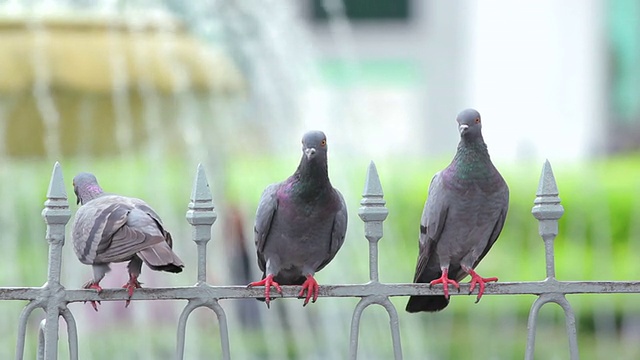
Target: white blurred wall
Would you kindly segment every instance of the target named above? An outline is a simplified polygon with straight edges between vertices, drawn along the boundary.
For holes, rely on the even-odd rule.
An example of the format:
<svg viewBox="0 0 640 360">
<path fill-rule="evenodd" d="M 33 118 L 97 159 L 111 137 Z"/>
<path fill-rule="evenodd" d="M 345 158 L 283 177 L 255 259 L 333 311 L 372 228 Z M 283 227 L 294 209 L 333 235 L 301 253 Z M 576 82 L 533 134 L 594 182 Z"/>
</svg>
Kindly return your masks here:
<svg viewBox="0 0 640 360">
<path fill-rule="evenodd" d="M 603 147 L 605 112 L 605 52 L 603 40 L 603 7 L 600 0 L 571 0 L 567 1 L 539 0 L 517 1 L 495 0 L 474 3 L 468 10 L 472 26 L 468 35 L 471 39 L 470 60 L 465 66 L 469 68 L 469 103 L 481 110 L 486 123 L 485 139 L 490 144 L 493 155 L 511 159 L 519 157 L 580 159 L 599 153 Z"/>
<path fill-rule="evenodd" d="M 360 145 L 363 152 L 371 155 L 413 153 L 435 156 L 451 154 L 458 140 L 454 121 L 456 113 L 467 107 L 475 107 L 483 116 L 485 137 L 493 157 L 505 161 L 524 159 L 584 159 L 599 153 L 604 146 L 605 84 L 604 12 L 602 0 L 528 0 L 515 2 L 507 0 L 485 1 L 413 1 L 412 18 L 408 23 L 395 22 L 341 23 L 339 19 L 326 25 L 309 22 L 308 31 L 312 43 L 321 58 L 344 59 L 350 69 L 357 72 L 358 64 L 370 59 L 403 59 L 415 62 L 420 69 L 420 86 L 387 89 L 360 87 L 336 91 L 321 86 L 312 90 L 306 102 L 316 109 L 310 111 L 306 123 L 339 129 L 338 137 L 352 138 L 364 128 L 368 129 Z"/>
</svg>

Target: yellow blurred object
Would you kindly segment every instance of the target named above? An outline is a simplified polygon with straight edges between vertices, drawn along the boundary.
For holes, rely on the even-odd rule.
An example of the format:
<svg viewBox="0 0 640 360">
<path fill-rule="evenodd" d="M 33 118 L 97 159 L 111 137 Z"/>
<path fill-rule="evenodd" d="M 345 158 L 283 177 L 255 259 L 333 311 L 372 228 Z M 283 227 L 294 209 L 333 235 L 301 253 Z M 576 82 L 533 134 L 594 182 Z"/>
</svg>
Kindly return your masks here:
<svg viewBox="0 0 640 360">
<path fill-rule="evenodd" d="M 172 99 L 177 95 L 185 94 L 199 98 L 234 96 L 243 95 L 245 91 L 244 79 L 232 60 L 221 51 L 189 34 L 181 24 L 172 19 L 127 21 L 120 19 L 97 18 L 93 19 L 57 18 L 45 19 L 8 18 L 0 20 L 0 101 L 3 106 L 5 122 L 5 148 L 0 150 L 11 156 L 39 156 L 48 153 L 44 136 L 56 136 L 47 131 L 46 116 L 53 116 L 59 124 L 60 153 L 73 154 L 78 149 L 76 137 L 81 116 L 90 116 L 91 132 L 101 135 L 86 142 L 92 154 L 102 154 L 114 151 L 116 106 L 113 98 L 125 94 L 132 131 L 137 141 L 143 136 L 141 115 L 148 97 L 155 97 L 162 105 L 162 113 L 172 112 Z M 45 114 L 54 110 L 56 114 Z M 47 103 L 54 106 L 42 106 Z"/>
</svg>

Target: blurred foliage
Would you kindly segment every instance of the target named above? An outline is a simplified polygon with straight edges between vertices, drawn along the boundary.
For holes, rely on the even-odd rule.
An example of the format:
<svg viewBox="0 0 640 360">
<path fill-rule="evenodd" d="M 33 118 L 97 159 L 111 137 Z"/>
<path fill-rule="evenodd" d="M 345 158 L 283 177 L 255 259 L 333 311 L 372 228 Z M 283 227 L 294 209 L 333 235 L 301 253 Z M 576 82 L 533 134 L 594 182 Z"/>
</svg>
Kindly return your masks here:
<svg viewBox="0 0 640 360">
<path fill-rule="evenodd" d="M 552 164 L 565 214 L 560 220 L 560 232 L 556 241 L 558 277 L 574 280 L 602 279 L 597 266 L 589 266 L 578 273 L 571 270 L 572 265 L 584 261 L 592 261 L 599 255 L 592 253 L 604 244 L 613 243 L 612 253 L 623 252 L 640 234 L 640 223 L 634 220 L 640 216 L 640 155 L 629 155 L 578 164 L 568 163 Z M 430 160 L 405 158 L 376 161 L 389 211 L 389 216 L 385 223 L 387 229 L 391 228 L 395 243 L 411 253 L 416 253 L 418 227 L 431 176 L 448 164 L 448 160 Z M 505 227 L 499 241 L 492 251 L 508 254 L 513 249 L 543 250 L 543 243 L 537 236 L 537 222 L 530 213 L 535 197 L 542 164 L 520 163 L 502 166 L 497 165 L 510 187 L 510 207 Z M 249 202 L 247 207 L 255 209 L 261 192 L 267 183 L 283 180 L 295 167 L 289 162 L 271 158 L 248 158 L 229 165 L 226 194 L 232 202 Z M 510 281 L 538 279 L 542 276 L 539 271 L 545 267 L 536 267 L 537 263 L 518 267 L 513 275 L 509 275 Z M 612 275 L 616 279 L 632 279 L 640 270 L 639 265 L 630 257 L 630 262 L 618 267 Z M 367 162 L 355 160 L 362 171 L 360 175 L 351 179 L 353 188 L 361 189 Z M 332 178 L 339 177 L 339 172 L 350 165 L 346 163 L 338 163 L 329 170 Z M 570 252 L 575 251 L 586 256 L 571 256 Z M 621 255 L 616 261 L 624 261 L 625 256 Z M 260 173 L 259 177 L 247 175 L 251 173 Z M 349 199 L 348 203 L 353 204 L 358 199 Z M 532 274 L 528 269 L 536 270 Z M 613 280 L 609 275 L 605 279 Z M 543 255 L 539 260 L 544 261 Z"/>
<path fill-rule="evenodd" d="M 560 222 L 560 233 L 556 241 L 556 270 L 559 280 L 636 280 L 640 271 L 640 264 L 637 260 L 640 230 L 640 155 L 630 155 L 580 164 L 552 163 L 565 213 Z M 522 357 L 526 340 L 526 321 L 533 296 L 486 296 L 480 305 L 474 305 L 471 298 L 456 296 L 446 311 L 433 315 L 407 315 L 403 310 L 406 298 L 393 298 L 400 313 L 404 346 L 407 353 L 414 352 L 427 341 L 435 358 L 468 358 L 470 349 L 474 349 L 474 358 L 483 358 L 497 352 L 477 349 L 488 344 L 499 347 L 501 353 Z M 17 247 L 18 261 L 0 261 L 0 286 L 40 286 L 46 279 L 46 252 L 43 223 L 39 217 L 51 169 L 51 163 L 23 161 L 5 164 L 0 195 L 15 209 L 0 213 L 5 231 L 0 235 L 5 248 Z M 376 160 L 389 212 L 380 246 L 381 280 L 385 282 L 411 282 L 417 251 L 418 226 L 429 182 L 434 173 L 447 165 L 449 159 L 432 160 L 405 158 Z M 510 187 L 510 210 L 502 236 L 478 269 L 484 276 L 498 276 L 502 282 L 544 280 L 544 246 L 537 232 L 537 222 L 531 214 L 542 163 L 496 164 L 499 168 Z M 638 326 L 639 303 L 628 300 L 637 295 L 569 295 L 578 320 L 582 358 L 596 358 L 603 353 L 618 358 L 634 358 L 640 355 L 640 344 L 628 341 L 628 333 Z M 238 204 L 247 211 L 246 227 L 251 228 L 255 209 L 261 192 L 267 184 L 282 180 L 294 171 L 296 158 L 244 157 L 226 163 L 219 176 L 224 177 L 224 188 L 219 190 L 211 180 L 212 169 L 207 169 L 219 214 L 223 214 L 224 207 L 215 196 L 216 192 L 224 192 L 224 202 Z M 368 160 L 331 158 L 330 173 L 333 183 L 346 194 L 350 213 L 350 235 L 363 256 L 353 260 L 353 272 L 366 274 L 365 240 L 354 238 L 361 235 L 362 224 L 356 216 Z M 153 189 L 140 189 L 154 172 L 154 165 L 139 159 L 92 159 L 91 172 L 107 174 L 127 174 L 126 178 L 115 176 L 100 177 L 103 188 L 141 197 Z M 165 217 L 183 221 L 190 192 L 192 170 L 190 165 L 176 159 L 168 159 L 162 167 L 163 174 L 152 179 L 172 191 L 148 199 L 152 204 L 167 202 Z M 557 306 L 542 310 L 538 333 L 537 351 L 541 358 L 558 358 L 557 350 L 567 348 L 562 315 Z M 456 326 L 456 338 L 468 337 L 469 347 L 450 346 L 449 337 L 427 340 L 405 335 L 413 325 L 435 333 Z M 93 334 L 102 340 L 91 345 L 92 356 L 100 358 L 98 353 L 118 343 L 127 333 L 107 328 Z M 360 349 L 362 353 L 382 356 L 390 353 L 387 327 L 368 335 L 374 327 L 366 326 L 367 314 L 363 320 L 363 337 L 373 336 L 385 349 L 379 353 L 374 349 Z M 261 338 L 251 342 L 256 354 L 265 352 L 262 328 L 240 334 L 231 334 L 232 350 L 244 345 L 242 339 Z M 175 347 L 173 329 L 164 329 L 161 325 L 154 334 L 144 334 L 170 355 Z M 11 355 L 15 345 L 15 326 L 0 327 L 0 354 Z M 70 180 L 77 171 L 83 170 L 81 162 L 65 161 L 63 170 L 72 210 L 76 210 Z M 511 335 L 508 343 L 502 343 L 483 328 L 490 325 Z M 196 344 L 208 343 L 212 333 L 189 330 L 188 337 L 194 335 Z M 7 314 L 15 314 L 10 323 L 16 322 L 21 305 L 13 301 L 10 305 L 0 304 Z M 33 353 L 37 319 L 31 319 L 27 356 Z M 351 255 L 346 248 L 333 261 L 345 265 Z M 596 328 L 611 328 L 610 337 L 597 336 Z M 349 344 L 346 337 L 338 349 Z M 219 349 L 217 343 L 207 348 Z M 61 345 L 61 355 L 67 346 Z"/>
</svg>

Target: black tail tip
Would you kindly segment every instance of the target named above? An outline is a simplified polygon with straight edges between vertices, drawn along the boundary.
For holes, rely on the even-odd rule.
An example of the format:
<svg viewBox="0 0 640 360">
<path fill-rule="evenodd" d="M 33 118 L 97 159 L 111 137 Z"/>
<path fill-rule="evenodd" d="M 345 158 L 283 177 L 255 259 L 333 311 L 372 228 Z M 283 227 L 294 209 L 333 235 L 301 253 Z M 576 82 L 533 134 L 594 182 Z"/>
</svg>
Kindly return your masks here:
<svg viewBox="0 0 640 360">
<path fill-rule="evenodd" d="M 409 300 L 405 309 L 408 313 L 425 312 L 434 312 L 439 311 L 445 308 L 449 304 L 449 300 L 443 296 L 411 296 Z"/>
<path fill-rule="evenodd" d="M 169 265 L 155 266 L 150 266 L 151 269 L 158 271 L 162 271 L 174 273 L 179 273 L 183 271 L 183 265 L 181 266 L 176 265 L 172 264 L 167 264 Z"/>
</svg>

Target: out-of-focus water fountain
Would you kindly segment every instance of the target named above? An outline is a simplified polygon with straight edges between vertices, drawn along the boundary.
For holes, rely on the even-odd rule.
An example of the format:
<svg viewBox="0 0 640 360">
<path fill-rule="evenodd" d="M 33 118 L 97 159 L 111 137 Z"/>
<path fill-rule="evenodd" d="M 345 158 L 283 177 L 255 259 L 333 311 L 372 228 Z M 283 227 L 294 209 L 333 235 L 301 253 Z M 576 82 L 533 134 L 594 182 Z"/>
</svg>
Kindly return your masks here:
<svg viewBox="0 0 640 360">
<path fill-rule="evenodd" d="M 248 279 L 233 279 L 230 274 L 233 245 L 224 241 L 227 204 L 241 214 L 238 226 L 250 235 L 253 209 L 231 204 L 226 194 L 226 164 L 239 154 L 262 155 L 287 144 L 278 140 L 300 132 L 291 125 L 299 115 L 301 89 L 304 85 L 303 67 L 309 64 L 309 50 L 295 29 L 297 20 L 286 2 L 229 2 L 225 1 L 110 3 L 93 4 L 82 1 L 37 2 L 25 4 L 8 1 L 0 2 L 0 137 L 0 193 L 2 200 L 0 241 L 3 245 L 0 286 L 40 286 L 46 277 L 46 244 L 40 216 L 49 168 L 55 159 L 63 164 L 68 194 L 73 195 L 69 180 L 79 171 L 93 171 L 107 190 L 148 199 L 162 216 L 176 239 L 190 239 L 184 217 L 195 165 L 200 162 L 206 166 L 220 215 L 209 255 L 213 284 L 227 284 L 258 277 L 251 236 L 239 237 L 248 252 L 252 273 Z M 172 342 L 180 303 L 154 304 L 135 304 L 127 311 L 119 304 L 104 304 L 97 315 L 84 306 L 74 309 L 82 336 L 80 358 L 166 358 L 174 349 Z M 207 314 L 206 320 L 195 320 L 187 337 L 187 358 L 211 357 L 213 315 Z M 237 358 L 284 358 L 289 352 L 285 339 L 265 343 L 261 329 L 248 334 L 258 346 L 249 347 L 235 346 Z M 261 303 L 227 304 L 233 332 L 271 320 L 255 310 Z M 64 252 L 63 285 L 78 288 L 90 273 L 90 268 L 80 265 L 68 244 Z M 145 270 L 144 279 L 146 286 L 195 283 L 195 269 L 188 266 L 184 274 L 174 277 Z M 0 333 L 3 339 L 0 357 L 9 359 L 15 338 L 16 321 L 4 321 Z M 175 248 L 187 262 L 195 256 L 195 246 L 189 241 L 176 241 Z M 22 304 L 0 304 L 0 317 L 16 319 Z M 118 287 L 125 271 L 116 266 L 104 285 Z M 30 324 L 31 345 L 39 319 L 36 313 Z M 274 310 L 270 314 L 286 314 L 285 304 Z M 261 188 L 250 191 L 257 199 Z M 63 358 L 67 348 L 60 346 Z"/>
</svg>

